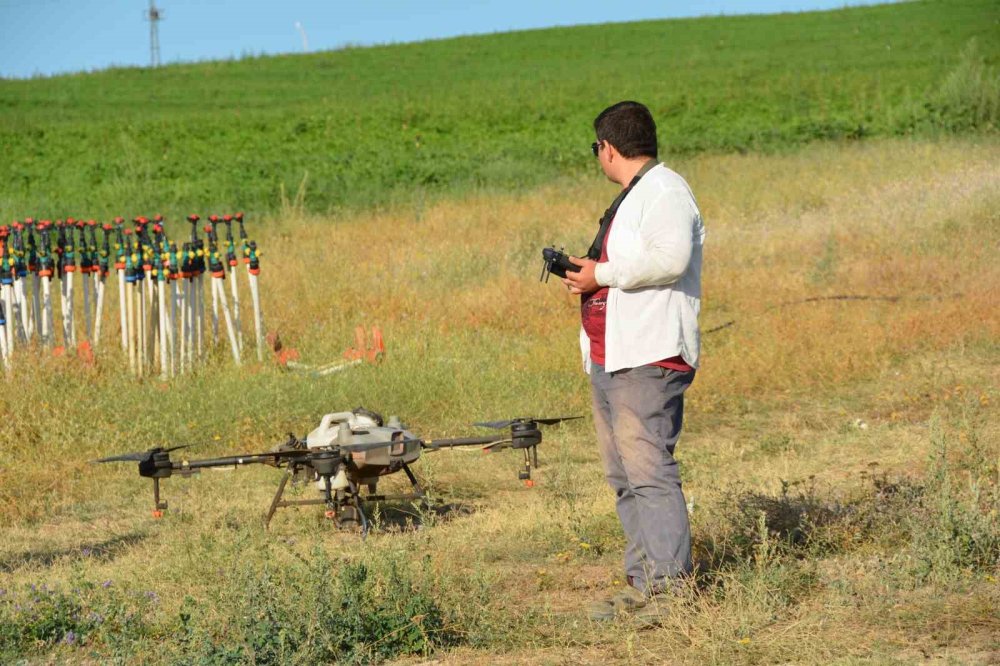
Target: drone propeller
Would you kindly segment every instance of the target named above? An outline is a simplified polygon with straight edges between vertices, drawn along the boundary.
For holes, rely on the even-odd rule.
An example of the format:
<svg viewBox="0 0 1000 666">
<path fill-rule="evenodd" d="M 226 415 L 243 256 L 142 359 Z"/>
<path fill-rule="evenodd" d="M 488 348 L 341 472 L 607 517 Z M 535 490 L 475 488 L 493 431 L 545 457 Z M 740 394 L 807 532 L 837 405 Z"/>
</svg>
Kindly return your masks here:
<svg viewBox="0 0 1000 666">
<path fill-rule="evenodd" d="M 499 430 L 510 428 L 510 435 L 508 439 L 499 440 L 484 447 L 485 451 L 499 450 L 505 448 L 521 449 L 524 453 L 524 466 L 518 475 L 519 479 L 525 481 L 526 485 L 533 485 L 531 478 L 531 467 L 538 467 L 538 453 L 537 449 L 542 440 L 542 436 L 539 426 L 556 424 L 565 421 L 583 418 L 579 416 L 561 416 L 544 418 L 524 417 L 506 420 L 474 423 L 477 426 Z"/>
<path fill-rule="evenodd" d="M 133 452 L 104 458 L 92 461 L 94 463 L 121 462 L 141 462 L 145 460 L 150 459 L 156 454 L 161 453 L 168 453 L 175 450 L 186 448 L 189 445 L 181 445 L 167 448 L 156 447 L 143 452 Z"/>
<path fill-rule="evenodd" d="M 526 423 L 534 423 L 542 425 L 551 425 L 570 420 L 582 418 L 581 416 L 561 416 L 563 417 L 537 418 L 524 417 L 500 421 L 480 422 L 472 424 L 477 426 L 495 429 L 504 429 L 516 424 Z"/>
</svg>

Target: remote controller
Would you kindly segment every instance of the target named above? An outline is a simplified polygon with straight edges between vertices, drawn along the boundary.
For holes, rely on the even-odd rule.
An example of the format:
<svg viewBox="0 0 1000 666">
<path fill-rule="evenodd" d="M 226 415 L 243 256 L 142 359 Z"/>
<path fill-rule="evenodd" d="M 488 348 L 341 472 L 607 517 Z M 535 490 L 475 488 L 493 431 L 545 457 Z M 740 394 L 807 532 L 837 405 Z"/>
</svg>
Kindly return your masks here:
<svg viewBox="0 0 1000 666">
<path fill-rule="evenodd" d="M 567 272 L 579 272 L 580 267 L 575 264 L 571 263 L 567 255 L 563 252 L 552 247 L 547 247 L 542 250 L 544 265 L 540 281 L 548 281 L 548 275 L 551 273 L 565 279 Z"/>
</svg>

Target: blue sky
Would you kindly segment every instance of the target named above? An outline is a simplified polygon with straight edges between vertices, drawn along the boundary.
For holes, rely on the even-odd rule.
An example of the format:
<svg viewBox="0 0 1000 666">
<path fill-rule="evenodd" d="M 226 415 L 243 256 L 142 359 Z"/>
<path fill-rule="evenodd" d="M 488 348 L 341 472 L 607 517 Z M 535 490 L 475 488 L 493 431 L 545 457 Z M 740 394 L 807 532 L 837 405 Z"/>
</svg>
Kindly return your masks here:
<svg viewBox="0 0 1000 666">
<path fill-rule="evenodd" d="M 333 49 L 349 44 L 360 45 L 412 41 L 462 35 L 567 25 L 706 15 L 804 11 L 876 3 L 839 0 L 708 0 L 697 2 L 634 0 L 616 3 L 603 0 L 331 0 L 155 0 L 164 17 L 158 24 L 162 63 L 238 57 L 245 54 L 302 52 L 304 33 L 310 51 Z M 150 0 L 0 0 L 0 77 L 22 77 L 99 69 L 115 65 L 148 65 L 150 61 L 149 24 L 145 17 Z"/>
</svg>

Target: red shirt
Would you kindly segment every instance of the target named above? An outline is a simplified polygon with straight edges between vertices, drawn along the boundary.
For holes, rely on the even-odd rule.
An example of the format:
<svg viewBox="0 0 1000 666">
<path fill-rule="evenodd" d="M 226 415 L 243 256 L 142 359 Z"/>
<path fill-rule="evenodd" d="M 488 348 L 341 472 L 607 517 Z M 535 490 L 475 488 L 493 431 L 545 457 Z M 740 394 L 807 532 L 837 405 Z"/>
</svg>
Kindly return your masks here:
<svg viewBox="0 0 1000 666">
<path fill-rule="evenodd" d="M 606 307 L 609 287 L 600 287 L 596 292 L 581 295 L 581 314 L 583 328 L 590 341 L 590 353 L 592 362 L 603 366 L 605 362 Z M 649 364 L 681 372 L 688 372 L 694 369 L 680 356 L 676 356 Z M 601 256 L 597 263 L 608 262 L 607 245 L 610 229 L 613 224 L 613 220 L 604 239 Z"/>
</svg>

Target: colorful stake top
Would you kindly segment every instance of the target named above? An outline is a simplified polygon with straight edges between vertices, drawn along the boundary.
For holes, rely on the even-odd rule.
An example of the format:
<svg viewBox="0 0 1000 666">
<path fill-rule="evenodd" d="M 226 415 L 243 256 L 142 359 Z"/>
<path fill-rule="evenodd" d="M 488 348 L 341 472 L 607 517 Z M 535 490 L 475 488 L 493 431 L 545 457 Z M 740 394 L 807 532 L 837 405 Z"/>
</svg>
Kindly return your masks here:
<svg viewBox="0 0 1000 666">
<path fill-rule="evenodd" d="M 178 280 L 183 277 L 180 266 L 182 259 L 181 253 L 179 253 L 175 242 L 170 242 L 168 256 L 171 280 Z"/>
<path fill-rule="evenodd" d="M 75 226 L 78 231 L 79 235 L 80 272 L 85 275 L 89 275 L 93 263 L 89 249 L 87 235 L 86 236 L 87 224 L 84 220 L 78 220 Z"/>
<path fill-rule="evenodd" d="M 76 271 L 76 267 L 75 246 L 73 238 L 73 230 L 75 227 L 75 222 L 74 218 L 67 218 L 65 224 L 61 227 L 63 242 L 62 269 L 63 273 L 72 273 Z"/>
<path fill-rule="evenodd" d="M 98 255 L 98 264 L 101 277 L 107 277 L 110 271 L 110 258 L 111 250 L 110 237 L 114 227 L 110 223 L 105 223 L 100 226 L 103 232 L 103 243 Z"/>
<path fill-rule="evenodd" d="M 209 269 L 213 278 L 221 279 L 225 279 L 225 268 L 221 260 L 220 254 L 218 250 L 217 237 L 215 225 L 218 221 L 218 217 L 214 215 L 209 219 L 213 223 L 204 227 L 209 243 Z"/>
<path fill-rule="evenodd" d="M 14 278 L 14 266 L 12 258 L 12 251 L 9 238 L 10 230 L 8 226 L 4 225 L 0 227 L 0 285 L 7 286 L 13 284 Z"/>
<path fill-rule="evenodd" d="M 233 215 L 227 214 L 222 217 L 227 229 L 226 235 L 227 243 L 226 253 L 227 261 L 231 271 L 238 265 L 236 249 L 232 227 Z"/>
<path fill-rule="evenodd" d="M 259 275 L 260 271 L 259 258 L 259 251 L 258 253 L 256 242 L 251 240 L 248 244 L 248 248 L 246 260 L 248 266 L 248 270 L 251 275 Z"/>
<path fill-rule="evenodd" d="M 132 238 L 132 229 L 124 229 L 125 243 L 125 279 L 126 283 L 134 283 L 140 278 L 142 271 L 138 269 L 138 255 L 133 251 Z"/>
<path fill-rule="evenodd" d="M 51 278 L 53 273 L 54 263 L 52 256 L 51 240 L 50 236 L 51 232 L 52 222 L 48 220 L 43 220 L 37 226 L 39 232 L 40 242 L 38 249 L 38 260 L 39 264 L 38 273 L 39 277 L 46 278 Z"/>
<path fill-rule="evenodd" d="M 24 250 L 23 229 L 25 228 L 19 222 L 15 221 L 11 226 L 11 234 L 10 251 L 12 255 L 12 259 L 14 272 L 16 278 L 22 278 L 26 276 L 28 271 Z"/>
<path fill-rule="evenodd" d="M 24 222 L 27 246 L 27 260 L 29 273 L 36 273 L 38 268 L 38 261 L 37 244 L 35 235 L 36 223 L 34 219 L 29 217 Z"/>
<path fill-rule="evenodd" d="M 126 250 L 125 245 L 125 239 L 123 233 L 124 218 L 117 216 L 114 221 L 116 235 L 115 250 L 115 266 L 116 270 L 124 270 L 126 266 L 125 254 Z"/>
</svg>

